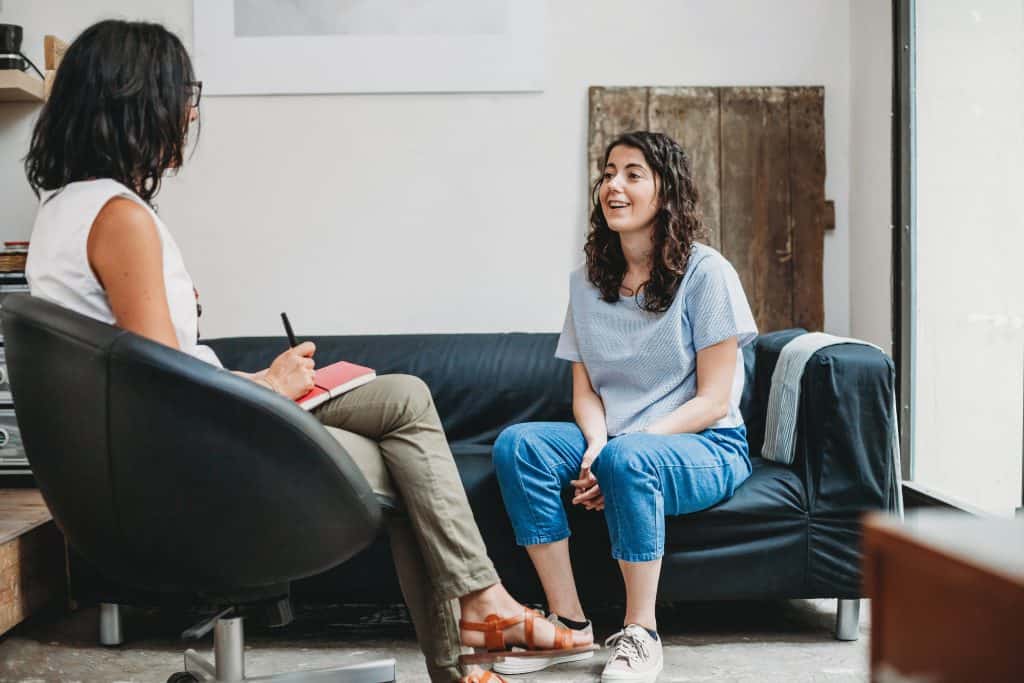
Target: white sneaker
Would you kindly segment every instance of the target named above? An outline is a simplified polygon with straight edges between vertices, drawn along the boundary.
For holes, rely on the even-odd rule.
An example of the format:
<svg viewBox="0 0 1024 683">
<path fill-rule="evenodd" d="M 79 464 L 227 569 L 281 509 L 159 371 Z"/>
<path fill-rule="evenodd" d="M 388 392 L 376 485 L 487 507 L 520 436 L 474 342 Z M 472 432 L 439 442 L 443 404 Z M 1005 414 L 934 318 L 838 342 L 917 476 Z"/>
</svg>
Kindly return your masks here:
<svg viewBox="0 0 1024 683">
<path fill-rule="evenodd" d="M 496 662 L 492 665 L 492 669 L 499 674 L 523 674 L 535 672 L 557 664 L 578 661 L 593 657 L 594 651 L 577 653 L 560 656 L 544 657 L 509 657 L 503 661 Z M 569 628 L 565 623 L 560 620 L 556 614 L 552 613 L 547 616 L 547 620 L 557 626 Z M 572 632 L 586 634 L 593 638 L 593 629 L 591 623 L 584 629 Z"/>
<path fill-rule="evenodd" d="M 635 682 L 642 683 L 653 683 L 663 669 L 663 655 L 661 639 L 655 640 L 644 627 L 634 624 L 629 624 L 621 631 L 608 638 L 604 645 L 616 648 L 604 667 L 601 678 L 603 683 Z"/>
</svg>

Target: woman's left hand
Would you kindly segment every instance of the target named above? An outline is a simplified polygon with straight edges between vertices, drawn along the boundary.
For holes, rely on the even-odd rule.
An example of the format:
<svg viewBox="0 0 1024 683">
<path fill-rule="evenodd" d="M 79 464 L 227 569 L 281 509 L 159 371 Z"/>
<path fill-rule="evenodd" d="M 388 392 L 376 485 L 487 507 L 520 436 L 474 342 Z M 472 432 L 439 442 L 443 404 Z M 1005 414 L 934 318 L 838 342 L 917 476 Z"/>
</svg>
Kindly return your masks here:
<svg viewBox="0 0 1024 683">
<path fill-rule="evenodd" d="M 572 504 L 581 504 L 588 510 L 604 510 L 604 497 L 596 478 L 593 474 L 588 463 L 581 468 L 579 479 L 571 481 L 571 483 L 575 490 L 575 494 L 572 500 Z"/>
</svg>

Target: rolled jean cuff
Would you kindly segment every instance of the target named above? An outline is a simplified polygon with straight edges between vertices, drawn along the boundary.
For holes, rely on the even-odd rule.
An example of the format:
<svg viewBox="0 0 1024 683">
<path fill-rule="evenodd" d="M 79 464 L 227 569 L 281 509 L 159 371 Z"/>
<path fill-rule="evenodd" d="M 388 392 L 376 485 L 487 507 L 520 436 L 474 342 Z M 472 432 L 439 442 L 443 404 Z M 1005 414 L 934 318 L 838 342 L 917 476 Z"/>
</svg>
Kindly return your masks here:
<svg viewBox="0 0 1024 683">
<path fill-rule="evenodd" d="M 663 548 L 655 551 L 640 553 L 624 553 L 620 552 L 615 549 L 612 550 L 612 557 L 618 561 L 633 562 L 633 563 L 654 561 L 662 558 L 664 554 Z"/>
<path fill-rule="evenodd" d="M 493 565 L 488 561 L 486 567 L 481 567 L 464 576 L 455 577 L 447 580 L 439 581 L 435 584 L 435 590 L 438 597 L 444 600 L 453 600 L 474 592 L 482 590 L 500 582 L 500 579 Z"/>
<path fill-rule="evenodd" d="M 542 534 L 536 533 L 530 536 L 524 536 L 516 535 L 516 543 L 521 546 L 529 546 L 541 544 L 545 544 L 557 542 L 566 539 L 570 537 L 570 532 L 567 528 L 551 533 Z"/>
</svg>

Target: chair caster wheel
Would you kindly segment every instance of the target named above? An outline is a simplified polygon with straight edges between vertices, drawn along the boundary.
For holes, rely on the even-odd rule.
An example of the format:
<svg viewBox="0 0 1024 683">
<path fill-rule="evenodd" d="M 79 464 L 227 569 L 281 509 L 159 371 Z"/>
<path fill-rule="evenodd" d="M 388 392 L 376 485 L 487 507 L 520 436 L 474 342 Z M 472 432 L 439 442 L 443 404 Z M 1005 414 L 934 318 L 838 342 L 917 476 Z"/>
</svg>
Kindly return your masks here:
<svg viewBox="0 0 1024 683">
<path fill-rule="evenodd" d="M 191 673 L 187 672 L 178 672 L 173 674 L 167 679 L 167 683 L 199 683 L 200 679 Z"/>
</svg>

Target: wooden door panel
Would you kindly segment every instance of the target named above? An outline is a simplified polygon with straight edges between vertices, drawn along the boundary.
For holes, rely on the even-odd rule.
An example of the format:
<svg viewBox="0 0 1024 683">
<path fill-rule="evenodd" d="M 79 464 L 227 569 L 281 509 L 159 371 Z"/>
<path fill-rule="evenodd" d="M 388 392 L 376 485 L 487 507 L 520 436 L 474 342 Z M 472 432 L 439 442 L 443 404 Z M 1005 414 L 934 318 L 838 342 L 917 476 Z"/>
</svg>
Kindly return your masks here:
<svg viewBox="0 0 1024 683">
<path fill-rule="evenodd" d="M 822 88 L 789 88 L 788 92 L 789 104 L 791 204 L 793 271 L 793 325 L 811 330 L 822 330 L 824 322 L 823 269 L 824 231 L 828 226 L 824 188 L 826 169 L 824 134 L 824 93 Z"/>
<path fill-rule="evenodd" d="M 617 88 L 591 87 L 590 94 L 589 162 L 589 188 L 593 187 L 603 170 L 601 166 L 604 159 L 605 148 L 614 138 L 624 132 L 647 129 L 649 125 L 648 114 L 649 88 Z"/>
<path fill-rule="evenodd" d="M 721 100 L 722 132 L 722 252 L 737 269 L 760 330 L 774 330 L 789 327 L 792 321 L 792 264 L 789 228 L 789 197 L 790 191 L 788 141 L 789 132 L 786 93 L 779 88 L 736 88 L 723 91 Z"/>
<path fill-rule="evenodd" d="M 649 130 L 661 132 L 675 139 L 683 148 L 689 156 L 699 195 L 698 206 L 702 209 L 707 235 L 706 242 L 717 249 L 721 249 L 720 216 L 720 176 L 719 135 L 714 133 L 720 128 L 720 106 L 718 88 L 651 88 L 649 99 Z"/>
</svg>

